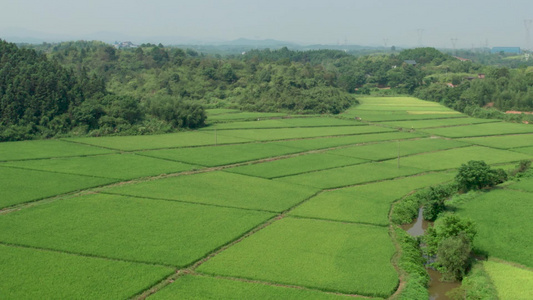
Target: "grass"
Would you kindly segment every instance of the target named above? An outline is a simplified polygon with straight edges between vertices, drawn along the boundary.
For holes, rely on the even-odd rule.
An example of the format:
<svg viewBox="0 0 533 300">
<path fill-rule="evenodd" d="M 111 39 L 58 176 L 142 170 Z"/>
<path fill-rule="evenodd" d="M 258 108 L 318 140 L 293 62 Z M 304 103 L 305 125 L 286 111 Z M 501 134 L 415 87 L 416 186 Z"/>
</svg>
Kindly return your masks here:
<svg viewBox="0 0 533 300">
<path fill-rule="evenodd" d="M 273 216 L 269 213 L 182 203 L 134 198 L 112 195 L 95 194 L 48 203 L 0 216 L 0 241 L 4 243 L 51 249 L 87 255 L 174 266 L 179 267 L 188 265 L 203 257 L 212 251 L 233 240 Z"/>
<path fill-rule="evenodd" d="M 322 299 L 326 300 L 345 299 L 352 299 L 348 296 L 332 294 L 314 290 L 309 290 L 298 288 L 291 288 L 260 283 L 242 281 L 204 276 L 197 276 L 187 275 L 182 277 L 149 298 L 150 300 L 165 299 L 264 299 L 269 299 L 273 300 L 282 299 Z"/>
<path fill-rule="evenodd" d="M 386 228 L 304 219 L 285 218 L 276 222 L 216 256 L 196 269 L 203 273 L 261 280 L 284 284 L 304 286 L 323 290 L 382 297 L 387 297 L 393 293 L 398 283 L 398 275 L 390 263 L 391 258 L 395 251 Z"/>
<path fill-rule="evenodd" d="M 523 178 L 519 181 L 509 186 L 510 189 L 516 189 L 533 193 L 533 178 Z"/>
<path fill-rule="evenodd" d="M 2 208 L 26 202 L 37 200 L 71 192 L 85 189 L 110 183 L 117 180 L 111 179 L 74 175 L 54 173 L 47 172 L 6 167 L 0 167 L 0 180 L 2 187 L 0 190 L 0 208 Z"/>
<path fill-rule="evenodd" d="M 315 189 L 236 174 L 224 172 L 210 172 L 193 175 L 180 176 L 133 184 L 114 187 L 103 190 L 109 193 L 182 201 L 223 206 L 281 212 L 308 198 L 318 191 Z"/>
<path fill-rule="evenodd" d="M 456 212 L 461 216 L 470 218 L 476 223 L 477 231 L 478 232 L 474 240 L 474 246 L 476 250 L 489 255 L 489 257 L 496 257 L 515 262 L 531 267 L 533 267 L 533 252 L 528 250 L 533 243 L 533 238 L 531 234 L 533 231 L 533 224 L 530 219 L 533 214 L 533 206 L 531 200 L 533 197 L 533 193 L 503 189 L 483 193 L 472 199 L 461 204 L 456 204 Z"/>
<path fill-rule="evenodd" d="M 243 121 L 237 122 L 217 123 L 205 128 L 205 130 L 212 130 L 217 129 L 221 130 L 226 129 L 271 128 L 305 127 L 337 126 L 363 125 L 361 123 L 350 120 L 328 117 L 307 117 L 303 118 L 285 118 L 254 121 Z"/>
<path fill-rule="evenodd" d="M 509 300 L 530 299 L 533 294 L 533 271 L 490 260 L 483 263 L 484 268 L 489 275 L 493 283 L 497 290 L 498 298 L 502 300 Z"/>
<path fill-rule="evenodd" d="M 173 268 L 166 267 L 88 257 L 56 252 L 0 245 L 0 294 L 2 299 L 126 299 L 146 289 L 174 272 Z"/>
<path fill-rule="evenodd" d="M 280 178 L 274 180 L 276 181 L 292 183 L 324 189 L 335 188 L 380 180 L 389 179 L 407 175 L 411 175 L 424 172 L 421 169 L 409 167 L 402 167 L 398 169 L 396 165 L 380 163 L 367 163 L 357 165 L 319 171 L 290 176 Z"/>
<path fill-rule="evenodd" d="M 429 153 L 425 153 L 402 158 L 400 160 L 400 166 L 415 167 L 428 170 L 437 170 L 454 169 L 459 168 L 463 164 L 471 160 L 483 160 L 489 164 L 512 162 L 530 158 L 528 155 L 509 151 L 484 147 L 478 146 L 471 146 Z M 386 163 L 393 165 L 397 165 L 397 161 L 387 161 Z"/>
<path fill-rule="evenodd" d="M 461 125 L 484 123 L 498 122 L 497 120 L 491 119 L 465 118 L 450 118 L 448 119 L 423 120 L 398 121 L 394 122 L 385 122 L 379 123 L 389 126 L 400 128 L 415 129 L 430 128 L 450 126 Z"/>
<path fill-rule="evenodd" d="M 215 135 L 211 132 L 188 131 L 184 132 L 155 135 L 125 136 L 112 136 L 100 137 L 78 138 L 69 138 L 65 140 L 112 149 L 127 151 L 155 149 L 171 148 L 225 144 L 249 142 L 250 140 L 236 137 Z"/>
<path fill-rule="evenodd" d="M 456 138 L 468 137 L 487 136 L 506 135 L 510 134 L 533 133 L 533 127 L 525 124 L 521 124 L 501 122 L 492 122 L 494 123 L 489 123 L 470 125 L 442 128 L 424 129 L 425 132 L 435 135 Z"/>
<path fill-rule="evenodd" d="M 290 215 L 314 218 L 372 224 L 383 226 L 389 225 L 388 215 L 392 202 L 414 190 L 444 182 L 453 179 L 453 175 L 446 173 L 434 173 L 421 176 L 417 176 L 393 180 L 374 183 L 325 192 L 320 194 L 299 206 L 289 213 Z"/>
<path fill-rule="evenodd" d="M 381 160 L 395 158 L 399 155 L 402 156 L 433 151 L 467 146 L 468 144 L 456 141 L 443 139 L 423 139 L 397 142 L 397 141 L 386 142 L 374 144 L 350 147 L 330 151 L 327 153 L 338 155 L 361 158 L 371 160 Z"/>
<path fill-rule="evenodd" d="M 0 143 L 0 161 L 20 160 L 45 158 L 74 156 L 91 155 L 113 153 L 113 151 L 106 149 L 73 143 L 57 140 L 30 140 L 32 141 L 10 142 L 4 142 Z"/>
<path fill-rule="evenodd" d="M 174 173 L 193 169 L 198 167 L 191 165 L 177 162 L 173 162 L 132 154 L 113 154 L 106 155 L 64 158 L 24 161 L 19 161 L 6 163 L 6 165 L 39 170 L 102 177 L 127 180 L 141 177 L 152 176 L 168 173 Z"/>
<path fill-rule="evenodd" d="M 254 160 L 295 153 L 301 150 L 273 143 L 246 143 L 248 144 L 224 145 L 188 148 L 170 149 L 157 150 L 140 152 L 139 154 L 148 156 L 161 158 L 205 166 L 217 166 Z"/>
<path fill-rule="evenodd" d="M 264 129 L 246 129 L 226 130 L 218 132 L 217 136 L 225 136 L 251 140 L 262 141 L 307 138 L 325 136 L 333 136 L 352 135 L 395 131 L 392 129 L 373 126 L 339 126 L 337 127 L 325 127 L 303 128 L 286 128 Z"/>
<path fill-rule="evenodd" d="M 323 153 L 312 153 L 273 161 L 256 164 L 247 165 L 234 168 L 226 169 L 229 172 L 265 178 L 272 178 L 285 176 L 325 169 L 358 164 L 365 162 L 367 161 L 363 159 L 333 155 Z"/>
<path fill-rule="evenodd" d="M 517 135 L 504 135 L 484 137 L 467 138 L 459 139 L 460 141 L 464 141 L 473 144 L 490 147 L 496 148 L 507 149 L 522 147 L 531 146 L 533 138 L 533 133 L 532 135 L 522 134 Z"/>
</svg>

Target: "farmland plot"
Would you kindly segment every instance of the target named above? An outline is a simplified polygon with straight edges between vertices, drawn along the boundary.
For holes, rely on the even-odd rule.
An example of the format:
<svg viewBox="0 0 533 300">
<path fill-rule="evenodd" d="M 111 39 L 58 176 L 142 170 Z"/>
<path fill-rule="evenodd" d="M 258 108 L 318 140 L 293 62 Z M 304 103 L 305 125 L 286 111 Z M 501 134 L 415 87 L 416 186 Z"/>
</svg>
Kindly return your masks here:
<svg viewBox="0 0 533 300">
<path fill-rule="evenodd" d="M 363 121 L 381 122 L 386 121 L 396 121 L 419 120 L 435 120 L 442 119 L 463 118 L 466 116 L 458 112 L 452 111 L 441 111 L 425 112 L 419 111 L 416 113 L 398 110 L 399 111 L 378 111 L 366 110 L 350 109 L 341 115 L 341 117 L 350 118 L 350 119 L 359 118 Z"/>
<path fill-rule="evenodd" d="M 214 114 L 208 115 L 208 122 L 216 121 L 220 121 L 241 120 L 248 119 L 252 120 L 255 119 L 260 119 L 286 116 L 286 113 L 276 113 L 254 112 L 236 112 L 232 111 L 227 113 Z"/>
<path fill-rule="evenodd" d="M 304 286 L 329 291 L 334 291 L 372 296 L 387 297 L 393 293 L 398 283 L 398 275 L 389 262 L 395 250 L 389 238 L 387 228 L 305 219 L 296 219 L 288 217 L 274 223 L 219 254 L 198 268 L 198 272 L 220 275 L 261 280 L 285 284 Z"/>
<path fill-rule="evenodd" d="M 461 125 L 466 125 L 484 123 L 500 122 L 493 119 L 486 119 L 470 118 L 466 117 L 464 118 L 458 118 L 426 120 L 417 120 L 403 121 L 389 122 L 385 122 L 379 123 L 386 125 L 394 127 L 412 129 L 432 128 L 437 127 L 443 127 Z"/>
<path fill-rule="evenodd" d="M 220 136 L 208 131 L 200 132 L 194 131 L 183 132 L 157 135 L 123 136 L 89 137 L 90 138 L 69 138 L 65 140 L 112 149 L 128 151 L 154 149 L 171 148 L 225 144 L 250 142 L 251 140 L 229 136 Z"/>
<path fill-rule="evenodd" d="M 510 150 L 516 152 L 527 154 L 533 157 L 533 147 L 522 147 L 518 148 L 513 148 L 508 150 Z"/>
<path fill-rule="evenodd" d="M 383 226 L 389 225 L 388 215 L 392 202 L 399 199 L 410 192 L 417 189 L 441 183 L 453 179 L 454 174 L 446 173 L 434 173 L 425 175 L 410 177 L 394 180 L 386 181 L 329 191 L 319 194 L 290 212 L 290 215 L 322 219 L 372 224 Z"/>
<path fill-rule="evenodd" d="M 363 159 L 326 154 L 327 153 L 314 153 L 294 157 L 256 164 L 247 165 L 228 169 L 226 170 L 229 172 L 266 178 L 272 178 L 285 176 L 325 169 L 343 166 L 359 164 L 368 161 Z"/>
<path fill-rule="evenodd" d="M 533 142 L 533 134 L 518 134 L 516 135 L 504 135 L 484 137 L 466 138 L 458 139 L 458 140 L 467 142 L 473 144 L 495 148 L 508 149 L 520 147 L 525 147 L 530 146 Z"/>
<path fill-rule="evenodd" d="M 0 208 L 31 201 L 37 200 L 62 194 L 81 190 L 110 183 L 118 180 L 114 179 L 55 173 L 6 167 L 0 167 L 0 181 L 1 185 L 0 194 Z"/>
<path fill-rule="evenodd" d="M 446 149 L 468 146 L 469 144 L 452 140 L 438 139 L 418 139 L 420 140 L 386 142 L 374 144 L 350 147 L 328 151 L 327 153 L 331 154 L 375 160 L 381 160 L 395 158 L 399 155 L 401 156 Z"/>
<path fill-rule="evenodd" d="M 412 167 L 402 167 L 397 169 L 397 165 L 381 163 L 365 163 L 357 165 L 337 168 L 313 172 L 289 176 L 275 179 L 275 181 L 292 183 L 324 189 L 343 187 L 363 183 L 387 179 L 416 174 L 424 172 L 424 170 Z"/>
<path fill-rule="evenodd" d="M 106 149 L 85 145 L 56 140 L 29 140 L 31 141 L 5 142 L 0 143 L 0 161 L 20 160 L 46 158 L 91 155 L 113 153 L 114 151 Z"/>
<path fill-rule="evenodd" d="M 299 118 L 288 118 L 274 119 L 255 121 L 248 121 L 220 123 L 214 124 L 203 129 L 204 130 L 212 130 L 217 129 L 221 130 L 226 129 L 238 129 L 279 128 L 302 127 L 313 127 L 336 126 L 341 126 L 362 125 L 362 123 L 349 120 L 330 117 L 301 117 Z"/>
<path fill-rule="evenodd" d="M 484 160 L 487 164 L 492 164 L 519 161 L 525 159 L 529 159 L 529 156 L 525 154 L 509 151 L 477 146 L 471 146 L 429 153 L 425 153 L 402 158 L 400 160 L 400 165 L 402 166 L 422 168 L 428 170 L 435 170 L 454 169 L 458 168 L 463 164 L 471 160 Z M 388 161 L 384 163 L 392 165 L 396 165 L 397 161 Z"/>
<path fill-rule="evenodd" d="M 473 199 L 461 204 L 457 205 L 457 213 L 461 216 L 471 218 L 476 224 L 477 234 L 474 240 L 474 247 L 492 256 L 522 264 L 533 268 L 533 251 L 530 251 L 533 244 L 533 224 L 530 219 L 533 214 L 533 204 L 530 199 L 533 199 L 533 193 L 504 189 L 483 193 Z"/>
<path fill-rule="evenodd" d="M 174 266 L 179 267 L 188 265 L 203 257 L 212 251 L 233 240 L 272 217 L 270 213 L 157 200 L 151 200 L 112 195 L 93 194 L 44 204 L 0 216 L 0 241 L 4 243 L 56 250 L 86 255 Z"/>
<path fill-rule="evenodd" d="M 522 178 L 524 179 L 520 179 L 520 181 L 513 184 L 508 187 L 511 189 L 515 189 L 529 192 L 533 193 L 533 178 Z"/>
<path fill-rule="evenodd" d="M 3 165 L 6 165 L 31 169 L 56 172 L 119 179 L 125 180 L 168 173 L 174 173 L 193 169 L 198 167 L 191 165 L 177 162 L 173 162 L 132 154 L 113 154 L 107 155 L 77 157 L 37 160 L 8 162 Z"/>
<path fill-rule="evenodd" d="M 168 149 L 147 151 L 139 152 L 139 154 L 154 157 L 167 159 L 205 166 L 216 166 L 242 162 L 301 152 L 300 150 L 273 143 L 247 143 L 244 144 L 212 146 L 188 148 Z"/>
<path fill-rule="evenodd" d="M 142 197 L 163 199 L 231 207 L 281 212 L 314 195 L 319 190 L 311 188 L 242 175 L 224 172 L 209 172 L 192 175 L 174 177 L 109 188 L 104 190 L 107 193 L 119 194 Z"/>
<path fill-rule="evenodd" d="M 305 128 L 289 128 L 267 129 L 240 129 L 219 131 L 217 136 L 226 136 L 244 139 L 260 141 L 309 138 L 311 137 L 330 136 L 355 135 L 362 134 L 385 132 L 391 132 L 395 129 L 377 127 L 375 126 L 340 126 L 338 127 L 327 127 Z"/>
<path fill-rule="evenodd" d="M 404 132 L 384 132 L 386 133 L 366 134 L 345 136 L 327 137 L 322 137 L 314 138 L 272 142 L 272 144 L 280 145 L 305 150 L 311 150 L 322 149 L 341 146 L 383 141 L 419 138 L 425 136 L 419 134 Z"/>
<path fill-rule="evenodd" d="M 502 300 L 530 299 L 533 294 L 533 272 L 530 270 L 520 268 L 507 264 L 490 260 L 482 263 L 484 268 L 489 275 L 491 280 L 496 288 L 498 294 L 498 298 Z"/>
<path fill-rule="evenodd" d="M 59 252 L 8 246 L 0 244 L 0 294 L 3 299 L 111 299 L 128 298 L 146 289 L 174 272 L 173 268 L 167 267 L 81 256 Z"/>
<path fill-rule="evenodd" d="M 171 284 L 149 298 L 150 300 L 165 299 L 228 299 L 269 299 L 273 300 L 282 299 L 300 299 L 333 300 L 352 299 L 352 297 L 334 294 L 313 290 L 309 290 L 298 288 L 291 288 L 261 283 L 256 283 L 227 279 L 204 276 L 194 276 L 188 275 L 179 278 L 177 281 Z"/>
<path fill-rule="evenodd" d="M 522 124 L 499 122 L 489 123 L 470 125 L 441 128 L 425 129 L 422 131 L 435 135 L 456 138 L 466 137 L 489 136 L 526 133 L 533 133 L 533 126 Z"/>
</svg>

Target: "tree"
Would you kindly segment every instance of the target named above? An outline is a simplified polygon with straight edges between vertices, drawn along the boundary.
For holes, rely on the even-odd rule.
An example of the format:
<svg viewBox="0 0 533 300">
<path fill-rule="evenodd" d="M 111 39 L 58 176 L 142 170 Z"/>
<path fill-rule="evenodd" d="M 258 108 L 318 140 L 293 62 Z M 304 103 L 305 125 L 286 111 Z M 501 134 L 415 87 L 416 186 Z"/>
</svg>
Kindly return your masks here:
<svg viewBox="0 0 533 300">
<path fill-rule="evenodd" d="M 455 237 L 462 233 L 472 242 L 477 232 L 474 224 L 471 220 L 463 219 L 453 214 L 449 214 L 438 219 L 433 227 L 429 227 L 424 236 L 424 241 L 426 244 L 426 252 L 429 256 L 433 256 L 437 254 L 437 251 L 444 239 L 451 237 Z"/>
<path fill-rule="evenodd" d="M 441 273 L 444 281 L 462 280 L 468 269 L 470 264 L 470 255 L 472 251 L 472 245 L 470 240 L 463 231 L 456 236 L 452 236 L 443 240 L 439 246 L 437 253 L 437 259 L 436 264 L 438 269 Z"/>
<path fill-rule="evenodd" d="M 475 161 L 471 160 L 466 164 L 462 164 L 458 171 L 457 175 L 455 177 L 455 181 L 457 182 L 459 189 L 464 192 L 471 190 L 480 189 L 487 187 L 491 187 L 507 180 L 507 175 L 503 169 L 499 169 L 495 170 L 490 168 L 484 161 Z"/>
<path fill-rule="evenodd" d="M 425 202 L 424 205 L 423 215 L 425 220 L 433 221 L 437 218 L 438 214 L 444 211 L 445 207 L 444 203 L 446 199 L 452 195 L 456 190 L 456 186 L 452 184 L 450 185 L 441 185 L 433 187 L 430 187 L 428 191 L 422 194 Z"/>
</svg>

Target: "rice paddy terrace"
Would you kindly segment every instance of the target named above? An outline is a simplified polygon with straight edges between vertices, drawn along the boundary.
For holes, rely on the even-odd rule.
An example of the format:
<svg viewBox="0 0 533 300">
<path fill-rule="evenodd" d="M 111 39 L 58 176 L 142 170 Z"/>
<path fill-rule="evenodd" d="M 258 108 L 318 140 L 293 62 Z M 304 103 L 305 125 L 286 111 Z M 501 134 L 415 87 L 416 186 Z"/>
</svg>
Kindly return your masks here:
<svg viewBox="0 0 533 300">
<path fill-rule="evenodd" d="M 368 97 L 338 117 L 251 113 L 224 109 L 208 110 L 211 125 L 198 131 L 159 135 L 86 138 L 0 143 L 0 299 L 88 298 L 109 299 L 127 298 L 180 299 L 224 298 L 255 299 L 340 299 L 352 297 L 389 298 L 402 288 L 402 279 L 394 262 L 397 248 L 391 237 L 390 209 L 393 203 L 413 191 L 452 180 L 457 167 L 470 160 L 484 160 L 489 164 L 506 166 L 524 159 L 533 159 L 533 126 L 471 118 L 431 102 L 401 97 L 379 98 Z M 532 268 L 531 247 L 515 253 L 498 248 L 489 250 L 497 257 Z M 507 187 L 517 196 L 513 208 L 531 211 L 532 207 L 519 204 L 531 198 L 533 181 Z M 497 285 L 513 284 L 505 281 L 508 264 L 501 268 L 501 261 L 489 261 L 486 268 L 495 275 Z M 481 237 L 479 247 L 490 247 L 491 237 Z M 506 197 L 494 195 L 484 201 L 489 204 Z M 532 278 L 531 269 L 519 269 L 520 274 Z M 513 231 L 531 232 L 529 225 Z M 488 228 L 495 225 L 479 221 Z"/>
</svg>

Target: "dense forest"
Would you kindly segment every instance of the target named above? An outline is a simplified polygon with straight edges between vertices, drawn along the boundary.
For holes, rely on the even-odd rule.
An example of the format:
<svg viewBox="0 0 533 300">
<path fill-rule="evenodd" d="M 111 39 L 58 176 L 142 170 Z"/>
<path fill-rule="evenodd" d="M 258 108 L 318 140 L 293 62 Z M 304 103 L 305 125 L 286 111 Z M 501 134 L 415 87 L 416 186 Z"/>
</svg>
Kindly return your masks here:
<svg viewBox="0 0 533 300">
<path fill-rule="evenodd" d="M 275 50 L 252 50 L 236 55 L 203 54 L 194 50 L 150 44 L 144 44 L 134 48 L 118 49 L 105 43 L 81 41 L 20 47 L 0 40 L 0 141 L 73 135 L 144 134 L 157 133 L 204 126 L 206 122 L 205 108 L 235 108 L 247 111 L 274 112 L 289 112 L 295 114 L 338 114 L 357 102 L 356 95 L 373 93 L 385 95 L 408 94 L 440 103 L 470 115 L 520 120 L 531 118 L 531 115 L 507 115 L 500 111 L 508 110 L 533 111 L 533 70 L 525 65 L 515 68 L 481 64 L 472 60 L 461 60 L 432 48 L 418 48 L 383 54 L 358 56 L 339 50 L 292 51 L 286 48 Z"/>
</svg>

